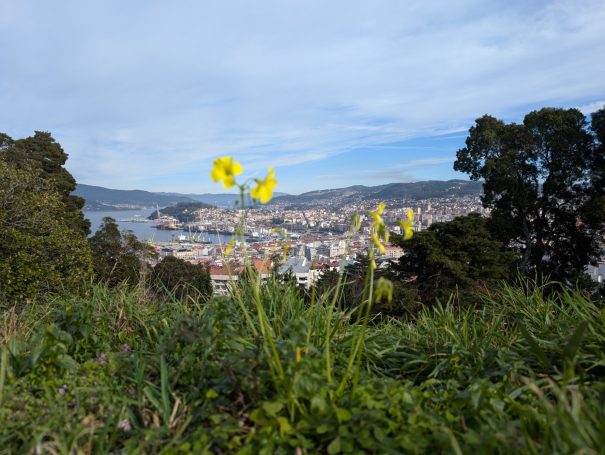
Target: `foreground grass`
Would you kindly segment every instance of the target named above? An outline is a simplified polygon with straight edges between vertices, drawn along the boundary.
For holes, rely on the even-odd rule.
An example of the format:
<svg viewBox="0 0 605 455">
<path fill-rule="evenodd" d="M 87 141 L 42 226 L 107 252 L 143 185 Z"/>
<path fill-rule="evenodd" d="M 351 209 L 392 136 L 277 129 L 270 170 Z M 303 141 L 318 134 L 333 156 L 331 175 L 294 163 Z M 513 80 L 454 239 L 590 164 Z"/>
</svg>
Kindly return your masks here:
<svg viewBox="0 0 605 455">
<path fill-rule="evenodd" d="M 0 321 L 0 453 L 104 453 L 108 452 L 151 453 L 425 453 L 429 452 L 462 453 L 602 453 L 605 446 L 605 309 L 573 292 L 545 298 L 540 287 L 516 288 L 506 287 L 477 309 L 457 309 L 447 305 L 426 309 L 411 321 L 373 321 L 364 328 L 354 310 L 349 313 L 334 308 L 329 298 L 319 298 L 309 305 L 293 289 L 274 282 L 266 287 L 243 286 L 230 298 L 218 298 L 202 304 L 193 300 L 164 303 L 141 297 L 140 291 L 116 290 L 94 287 L 86 299 L 52 301 L 48 304 L 4 309 Z"/>
</svg>

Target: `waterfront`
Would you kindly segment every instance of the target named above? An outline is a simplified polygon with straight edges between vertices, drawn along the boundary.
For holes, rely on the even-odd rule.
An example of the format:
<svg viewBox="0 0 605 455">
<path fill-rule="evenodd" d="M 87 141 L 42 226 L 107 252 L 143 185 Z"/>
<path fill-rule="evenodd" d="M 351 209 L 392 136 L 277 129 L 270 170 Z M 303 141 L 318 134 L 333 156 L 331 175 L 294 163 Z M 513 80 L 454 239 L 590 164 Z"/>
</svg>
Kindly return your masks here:
<svg viewBox="0 0 605 455">
<path fill-rule="evenodd" d="M 96 232 L 101 225 L 104 217 L 110 217 L 115 219 L 121 230 L 129 230 L 133 231 L 139 240 L 144 241 L 150 240 L 156 242 L 177 241 L 179 235 L 189 235 L 188 233 L 180 230 L 161 230 L 153 227 L 155 223 L 144 222 L 118 221 L 119 220 L 126 220 L 139 219 L 144 220 L 150 215 L 153 210 L 148 209 L 144 210 L 99 211 L 84 211 L 84 215 L 91 223 L 91 233 Z M 219 235 L 215 233 L 205 233 L 205 237 L 213 243 L 228 243 L 232 237 L 228 235 Z"/>
</svg>

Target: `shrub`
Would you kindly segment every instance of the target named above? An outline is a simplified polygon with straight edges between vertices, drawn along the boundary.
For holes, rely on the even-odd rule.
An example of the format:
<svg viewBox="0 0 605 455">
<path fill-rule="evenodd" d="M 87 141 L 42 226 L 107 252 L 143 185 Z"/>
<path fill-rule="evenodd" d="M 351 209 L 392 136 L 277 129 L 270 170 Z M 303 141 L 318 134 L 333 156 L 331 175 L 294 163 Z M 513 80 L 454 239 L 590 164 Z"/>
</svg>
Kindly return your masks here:
<svg viewBox="0 0 605 455">
<path fill-rule="evenodd" d="M 202 267 L 172 256 L 167 256 L 156 265 L 153 270 L 153 285 L 156 291 L 164 294 L 169 293 L 180 299 L 187 297 L 197 297 L 206 298 L 212 295 L 212 285 L 209 273 Z"/>
</svg>

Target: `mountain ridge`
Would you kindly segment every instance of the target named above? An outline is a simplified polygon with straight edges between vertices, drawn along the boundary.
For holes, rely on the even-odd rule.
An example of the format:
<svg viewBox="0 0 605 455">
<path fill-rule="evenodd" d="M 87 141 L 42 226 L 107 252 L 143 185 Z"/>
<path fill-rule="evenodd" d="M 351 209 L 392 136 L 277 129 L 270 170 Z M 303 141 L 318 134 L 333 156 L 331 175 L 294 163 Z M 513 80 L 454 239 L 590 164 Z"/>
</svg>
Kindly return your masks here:
<svg viewBox="0 0 605 455">
<path fill-rule="evenodd" d="M 334 204 L 341 205 L 349 204 L 361 200 L 383 200 L 402 199 L 415 200 L 444 197 L 477 196 L 481 194 L 483 186 L 481 182 L 452 179 L 450 180 L 432 180 L 413 182 L 396 182 L 375 186 L 355 185 L 347 187 L 322 190 L 316 190 L 295 196 L 283 196 L 274 198 L 271 203 L 276 205 L 307 206 L 323 201 L 332 200 Z"/>
<path fill-rule="evenodd" d="M 270 203 L 272 205 L 311 206 L 315 203 L 319 203 L 332 200 L 341 205 L 357 200 L 372 200 L 407 199 L 414 200 L 441 197 L 456 197 L 481 194 L 483 183 L 479 182 L 454 179 L 450 180 L 432 180 L 413 182 L 394 182 L 376 186 L 354 185 L 348 187 L 309 191 L 298 195 L 276 192 Z M 172 206 L 181 203 L 201 202 L 218 207 L 231 208 L 239 198 L 239 194 L 219 193 L 205 193 L 201 194 L 168 192 L 152 192 L 141 190 L 121 190 L 83 184 L 78 184 L 74 194 L 83 197 L 86 201 L 85 210 L 118 210 L 151 208 Z"/>
</svg>

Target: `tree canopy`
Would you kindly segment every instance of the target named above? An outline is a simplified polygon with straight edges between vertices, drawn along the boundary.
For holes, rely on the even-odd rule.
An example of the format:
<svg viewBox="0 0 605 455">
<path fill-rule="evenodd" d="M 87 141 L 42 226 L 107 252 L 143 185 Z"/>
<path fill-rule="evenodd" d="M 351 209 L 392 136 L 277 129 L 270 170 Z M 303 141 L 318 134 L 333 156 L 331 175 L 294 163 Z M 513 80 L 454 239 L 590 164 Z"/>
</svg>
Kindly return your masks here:
<svg viewBox="0 0 605 455">
<path fill-rule="evenodd" d="M 194 297 L 200 296 L 203 298 L 211 297 L 213 290 L 211 280 L 208 271 L 199 265 L 192 264 L 179 258 L 172 256 L 167 256 L 155 266 L 153 271 L 154 285 L 157 291 L 161 293 L 169 292 L 174 294 L 177 298 Z"/>
<path fill-rule="evenodd" d="M 53 183 L 40 176 L 40 167 L 23 163 L 19 166 L 12 163 L 0 160 L 0 299 L 14 301 L 22 299 L 30 299 L 41 293 L 65 291 L 72 292 L 77 291 L 82 283 L 91 277 L 91 253 L 84 235 L 77 228 L 77 214 L 67 208 L 64 198 L 55 188 Z"/>
<path fill-rule="evenodd" d="M 493 235 L 511 249 L 521 253 L 520 270 L 529 274 L 547 275 L 558 280 L 573 282 L 579 278 L 588 263 L 597 259 L 605 221 L 603 189 L 603 110 L 594 114 L 591 129 L 585 116 L 577 109 L 544 108 L 526 115 L 522 124 L 508 123 L 488 115 L 479 118 L 469 132 L 465 147 L 458 151 L 454 169 L 469 174 L 472 180 L 484 179 L 483 205 L 491 209 L 489 228 Z"/>
<path fill-rule="evenodd" d="M 68 157 L 59 143 L 47 132 L 36 131 L 33 136 L 22 139 L 14 140 L 4 133 L 0 133 L 0 160 L 10 163 L 19 168 L 29 168 L 33 166 L 40 168 L 39 177 L 48 182 L 50 187 L 61 196 L 65 205 L 64 211 L 72 212 L 71 223 L 86 236 L 90 233 L 90 223 L 84 217 L 81 211 L 85 201 L 81 198 L 72 194 L 76 187 L 76 182 L 72 175 L 63 167 Z"/>
<path fill-rule="evenodd" d="M 465 300 L 470 300 L 472 291 L 477 290 L 501 280 L 510 279 L 514 272 L 515 254 L 505 251 L 502 243 L 492 238 L 487 228 L 487 220 L 479 215 L 470 215 L 456 218 L 452 222 L 436 223 L 430 226 L 428 230 L 416 233 L 410 240 L 403 240 L 402 236 L 394 235 L 393 243 L 404 248 L 405 253 L 392 268 L 394 275 L 409 282 L 411 287 L 418 289 L 423 302 L 430 303 L 436 298 L 446 301 L 457 289 L 465 292 Z"/>
<path fill-rule="evenodd" d="M 133 231 L 126 231 L 120 232 L 119 228 L 114 219 L 106 216 L 96 233 L 88 240 L 93 254 L 93 264 L 96 279 L 110 287 L 126 282 L 133 287 L 139 283 L 141 269 L 146 266 L 141 260 L 147 249 L 146 245 L 139 241 Z"/>
</svg>

